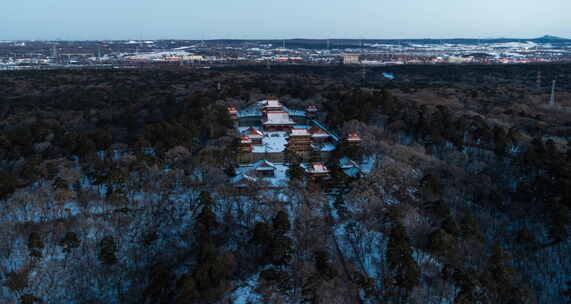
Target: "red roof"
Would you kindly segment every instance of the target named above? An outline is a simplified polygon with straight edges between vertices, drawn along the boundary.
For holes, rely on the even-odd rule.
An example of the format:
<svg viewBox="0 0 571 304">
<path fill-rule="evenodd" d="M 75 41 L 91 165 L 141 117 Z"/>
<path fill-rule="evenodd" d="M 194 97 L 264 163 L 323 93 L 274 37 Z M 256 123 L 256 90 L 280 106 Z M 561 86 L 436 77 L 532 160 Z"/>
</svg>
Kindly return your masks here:
<svg viewBox="0 0 571 304">
<path fill-rule="evenodd" d="M 312 137 L 329 137 L 329 134 L 327 133 L 322 129 L 316 126 L 313 126 L 310 130 L 311 134 L 312 132 Z"/>
<path fill-rule="evenodd" d="M 347 137 L 347 141 L 362 141 L 361 137 L 356 133 L 352 133 Z"/>
<path fill-rule="evenodd" d="M 263 135 L 264 134 L 260 131 L 252 127 L 251 126 L 248 130 L 247 128 L 247 134 L 245 135 L 253 138 L 262 137 Z"/>
<path fill-rule="evenodd" d="M 252 140 L 248 137 L 250 136 L 244 135 L 246 136 L 242 136 L 240 142 L 242 144 L 251 144 L 252 142 Z"/>
<path fill-rule="evenodd" d="M 330 172 L 324 163 L 318 162 L 314 163 L 312 163 L 310 168 L 309 169 L 309 173 L 315 174 L 324 173 L 328 173 Z"/>
<path fill-rule="evenodd" d="M 306 109 L 306 111 L 310 112 L 314 112 L 318 111 L 318 110 L 316 106 L 312 104 L 313 105 L 309 105 Z"/>
</svg>

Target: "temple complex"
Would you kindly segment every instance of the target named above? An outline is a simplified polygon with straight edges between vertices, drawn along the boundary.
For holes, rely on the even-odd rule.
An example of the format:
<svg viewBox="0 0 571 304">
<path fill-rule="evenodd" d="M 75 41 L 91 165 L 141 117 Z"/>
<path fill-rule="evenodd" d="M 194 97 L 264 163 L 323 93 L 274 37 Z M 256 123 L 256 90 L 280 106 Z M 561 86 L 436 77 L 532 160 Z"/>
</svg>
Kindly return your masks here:
<svg viewBox="0 0 571 304">
<path fill-rule="evenodd" d="M 327 178 L 330 172 L 325 164 L 330 158 L 331 153 L 335 150 L 342 139 L 327 128 L 324 124 L 317 120 L 318 114 L 318 108 L 314 105 L 307 106 L 304 110 L 292 110 L 283 105 L 278 99 L 270 98 L 240 110 L 229 106 L 228 111 L 241 135 L 238 154 L 239 168 L 235 183 L 247 183 L 260 178 L 267 180 L 279 179 L 287 170 L 291 162 L 301 163 L 307 175 L 312 178 Z M 344 140 L 349 144 L 357 146 L 361 144 L 362 140 L 357 134 L 351 134 Z M 281 183 L 273 181 L 269 184 L 276 186 Z"/>
<path fill-rule="evenodd" d="M 239 157 L 240 164 L 250 164 L 261 160 L 265 160 L 280 164 L 288 162 L 288 157 L 296 157 L 300 162 L 319 161 L 323 162 L 328 160 L 330 154 L 341 139 L 325 128 L 323 124 L 314 119 L 317 115 L 318 110 L 315 105 L 308 106 L 305 111 L 288 109 L 277 99 L 270 98 L 239 111 L 232 106 L 227 109 L 235 122 L 242 138 L 240 146 Z"/>
</svg>

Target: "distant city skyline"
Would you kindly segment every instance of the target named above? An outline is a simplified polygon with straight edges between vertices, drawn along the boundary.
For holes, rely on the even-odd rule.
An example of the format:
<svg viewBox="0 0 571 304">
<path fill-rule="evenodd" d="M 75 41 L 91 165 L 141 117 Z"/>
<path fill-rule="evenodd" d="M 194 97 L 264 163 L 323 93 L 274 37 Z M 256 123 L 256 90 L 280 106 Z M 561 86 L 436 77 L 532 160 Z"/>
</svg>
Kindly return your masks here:
<svg viewBox="0 0 571 304">
<path fill-rule="evenodd" d="M 87 2 L 73 0 L 44 0 L 40 1 L 19 1 L 3 3 L 0 21 L 0 40 L 123 40 L 188 39 L 193 40 L 208 39 L 290 39 L 297 38 L 320 39 L 334 38 L 369 39 L 415 39 L 432 38 L 437 39 L 460 38 L 515 38 L 530 39 L 548 35 L 571 38 L 571 18 L 567 15 L 571 8 L 571 0 L 482 0 L 478 1 L 456 0 L 404 0 L 382 3 L 378 0 L 318 0 L 306 1 L 296 0 L 273 2 L 259 0 L 194 2 L 181 0 L 172 0 L 166 3 L 146 0 L 123 0 L 119 1 L 103 0 Z"/>
</svg>

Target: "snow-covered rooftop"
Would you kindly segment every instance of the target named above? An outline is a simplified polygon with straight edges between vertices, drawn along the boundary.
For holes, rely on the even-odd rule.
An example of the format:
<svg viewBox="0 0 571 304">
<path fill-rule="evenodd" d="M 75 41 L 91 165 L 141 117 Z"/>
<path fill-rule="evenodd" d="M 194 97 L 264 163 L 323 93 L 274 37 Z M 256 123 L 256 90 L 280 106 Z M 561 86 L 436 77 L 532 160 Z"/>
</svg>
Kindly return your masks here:
<svg viewBox="0 0 571 304">
<path fill-rule="evenodd" d="M 358 142 L 362 141 L 361 137 L 357 134 L 356 133 L 352 133 L 347 137 L 347 141 L 352 142 Z"/>
<path fill-rule="evenodd" d="M 347 157 L 342 157 L 344 158 L 339 159 L 339 165 L 342 169 L 346 169 L 354 167 L 357 167 L 357 164 L 352 160 Z"/>
<path fill-rule="evenodd" d="M 256 171 L 272 171 L 276 170 L 276 165 L 265 160 L 263 160 L 258 162 L 254 165 Z"/>
<path fill-rule="evenodd" d="M 311 136 L 317 138 L 323 138 L 330 137 L 330 135 L 322 129 L 316 126 L 315 126 L 313 127 L 312 127 L 310 131 L 312 132 Z"/>
<path fill-rule="evenodd" d="M 359 163 L 356 162 L 346 157 L 339 159 L 339 165 L 345 174 L 352 177 L 356 177 L 360 174 L 369 174 L 373 169 L 375 165 L 376 161 L 376 156 L 372 155 L 363 160 Z"/>
<path fill-rule="evenodd" d="M 267 119 L 263 121 L 264 125 L 292 125 L 296 123 L 290 118 L 288 113 L 284 111 L 269 111 L 271 112 L 267 112 Z"/>
<path fill-rule="evenodd" d="M 240 142 L 242 144 L 251 144 L 252 142 L 252 140 L 247 136 L 242 136 Z"/>
<path fill-rule="evenodd" d="M 265 105 L 264 108 L 281 108 L 283 106 L 280 102 L 279 100 L 275 99 L 269 99 L 265 101 Z"/>
<path fill-rule="evenodd" d="M 319 162 L 315 162 L 308 165 L 303 166 L 306 171 L 307 172 L 311 174 L 325 174 L 330 172 L 328 168 L 323 163 Z"/>
<path fill-rule="evenodd" d="M 315 143 L 311 145 L 312 147 L 315 151 L 326 152 L 330 152 L 335 150 L 337 148 L 332 143 L 326 142 L 328 143 Z"/>
<path fill-rule="evenodd" d="M 236 169 L 237 176 L 231 179 L 231 183 L 235 184 L 245 182 L 255 183 L 259 181 L 263 181 L 268 182 L 270 186 L 275 187 L 279 187 L 286 186 L 288 179 L 287 174 L 288 167 L 287 165 L 275 164 L 265 160 L 261 160 L 251 165 L 243 166 Z M 270 177 L 261 177 L 256 174 L 256 171 L 266 171 L 269 170 L 274 170 L 274 175 Z"/>
<path fill-rule="evenodd" d="M 301 128 L 293 127 L 291 131 L 290 136 L 309 136 L 311 135 L 308 130 L 307 128 Z"/>
<path fill-rule="evenodd" d="M 332 132 L 327 129 L 324 125 L 317 120 L 312 120 L 313 123 L 318 127 L 325 131 L 326 133 L 330 135 L 332 139 L 338 142 L 340 141 L 340 138 Z"/>
</svg>

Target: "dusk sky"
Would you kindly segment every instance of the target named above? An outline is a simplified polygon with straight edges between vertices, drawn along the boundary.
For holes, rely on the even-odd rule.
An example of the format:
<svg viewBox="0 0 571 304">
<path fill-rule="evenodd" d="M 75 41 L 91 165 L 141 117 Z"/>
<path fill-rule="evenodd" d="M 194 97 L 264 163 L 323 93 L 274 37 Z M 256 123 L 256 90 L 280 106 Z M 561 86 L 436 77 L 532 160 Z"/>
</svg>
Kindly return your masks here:
<svg viewBox="0 0 571 304">
<path fill-rule="evenodd" d="M 100 39 L 202 39 L 231 38 L 235 39 L 290 38 L 451 38 L 459 37 L 476 38 L 508 37 L 523 38 L 539 37 L 546 34 L 571 38 L 571 0 L 404 0 L 394 1 L 372 0 L 304 0 L 275 1 L 261 0 L 218 0 L 202 1 L 180 0 L 159 1 L 139 0 L 101 0 L 93 1 L 69 0 L 22 0 L 18 1 L 4 1 L 0 7 L 0 40 L 39 39 L 93 40 Z"/>
</svg>

